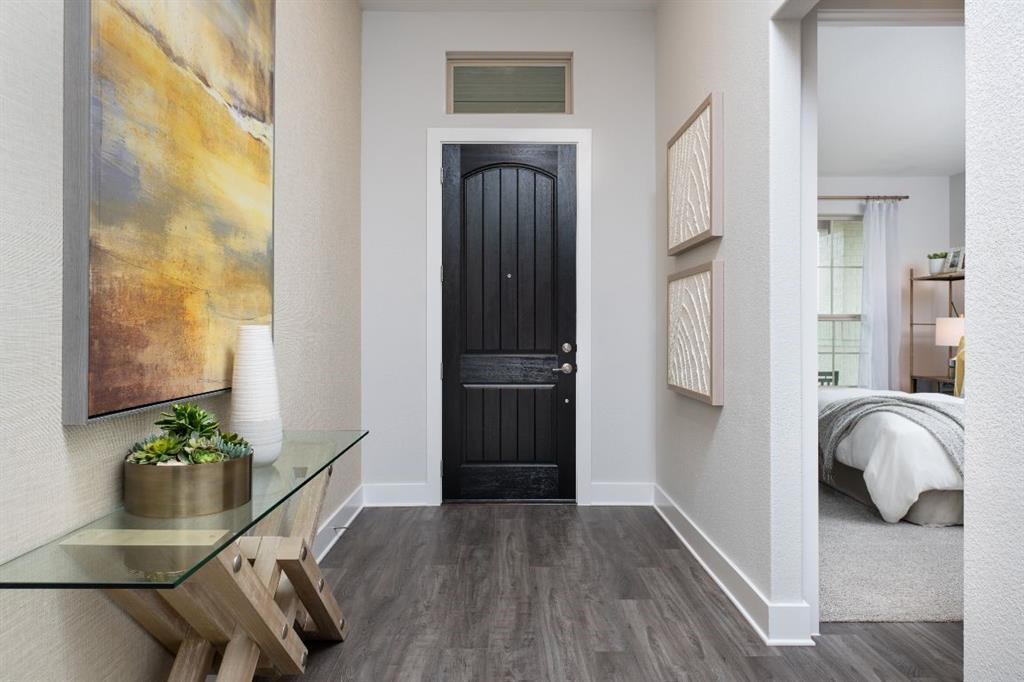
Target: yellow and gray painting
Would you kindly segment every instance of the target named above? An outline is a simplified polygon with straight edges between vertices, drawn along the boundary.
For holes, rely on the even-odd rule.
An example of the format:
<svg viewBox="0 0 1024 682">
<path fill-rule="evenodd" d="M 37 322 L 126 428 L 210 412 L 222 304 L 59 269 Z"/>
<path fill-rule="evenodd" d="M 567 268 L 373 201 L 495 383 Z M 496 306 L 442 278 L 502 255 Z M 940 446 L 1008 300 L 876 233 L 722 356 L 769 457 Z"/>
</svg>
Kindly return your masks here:
<svg viewBox="0 0 1024 682">
<path fill-rule="evenodd" d="M 272 315 L 273 0 L 92 0 L 92 104 L 89 344 L 89 412 L 92 416 L 226 388 L 230 385 L 231 356 L 237 325 L 269 323 Z"/>
</svg>

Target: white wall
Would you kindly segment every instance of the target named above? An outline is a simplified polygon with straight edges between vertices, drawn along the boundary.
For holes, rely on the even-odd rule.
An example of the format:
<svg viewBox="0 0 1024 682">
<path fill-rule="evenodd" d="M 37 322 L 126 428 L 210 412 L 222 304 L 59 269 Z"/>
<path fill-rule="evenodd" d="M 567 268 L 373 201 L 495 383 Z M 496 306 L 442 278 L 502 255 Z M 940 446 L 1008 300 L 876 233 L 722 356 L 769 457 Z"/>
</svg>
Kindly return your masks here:
<svg viewBox="0 0 1024 682">
<path fill-rule="evenodd" d="M 949 178 L 949 212 L 950 218 L 949 243 L 951 247 L 961 247 L 966 245 L 966 173 L 960 173 Z M 954 291 L 954 302 L 958 310 L 964 311 L 964 287 L 956 287 Z"/>
<path fill-rule="evenodd" d="M 63 2 L 0 2 L 0 404 L 0 563 L 99 517 L 121 503 L 121 461 L 127 446 L 152 430 L 154 411 L 110 418 L 85 426 L 61 426 L 62 166 Z M 320 428 L 359 424 L 359 99 L 360 14 L 356 4 L 327 1 L 277 4 L 277 87 L 275 185 L 275 332 L 285 427 Z M 0 680 L 145 680 L 166 678 L 171 656 L 98 591 L 28 591 L 0 590 Z M 359 484 L 359 453 L 349 453 L 333 479 L 326 511 Z M 227 418 L 227 397 L 203 402 Z"/>
<path fill-rule="evenodd" d="M 901 289 L 900 293 L 902 341 L 900 350 L 901 390 L 910 390 L 909 369 L 909 271 L 912 267 L 917 274 L 928 274 L 927 253 L 946 250 L 950 247 L 950 209 L 953 199 L 950 192 L 950 177 L 936 177 L 820 177 L 818 189 L 821 195 L 909 195 L 909 199 L 900 202 L 897 247 L 899 262 L 890 265 L 901 273 Z M 935 346 L 933 327 L 917 327 L 914 366 L 916 374 L 941 375 L 946 373 L 947 349 Z M 943 283 L 915 283 L 915 320 L 922 322 L 934 321 L 934 317 L 947 316 L 947 285 Z M 864 203 L 859 201 L 820 201 L 819 215 L 863 215 Z M 954 283 L 954 300 L 959 303 L 963 283 Z"/>
<path fill-rule="evenodd" d="M 963 26 L 866 26 L 851 22 L 826 22 L 818 28 L 819 81 L 818 86 L 819 125 L 819 174 L 826 176 L 947 176 L 962 171 L 964 162 L 964 35 Z"/>
<path fill-rule="evenodd" d="M 960 173 L 949 177 L 949 213 L 950 219 L 949 242 L 952 247 L 965 246 L 966 205 L 965 207 L 966 173 Z"/>
<path fill-rule="evenodd" d="M 1024 112 L 1019 104 L 1024 100 L 1024 15 L 1018 2 L 1002 0 L 966 0 L 967 59 L 967 199 L 966 230 L 968 265 L 966 333 L 967 345 L 967 401 L 965 507 L 965 679 L 983 681 L 1024 679 L 1024 546 L 1020 531 L 1024 511 L 1021 492 L 1024 487 L 1024 392 L 1024 346 L 1020 339 L 1024 318 L 1024 279 L 1021 275 L 1021 226 L 1024 218 Z"/>
<path fill-rule="evenodd" d="M 657 411 L 656 502 L 663 513 L 709 567 L 765 638 L 807 640 L 811 614 L 802 592 L 801 518 L 799 283 L 798 219 L 785 221 L 793 235 L 770 235 L 769 66 L 778 59 L 793 61 L 793 46 L 771 37 L 771 17 L 779 2 L 738 1 L 734 2 L 662 2 L 657 16 L 657 181 L 658 233 L 650 246 L 658 262 L 656 282 L 659 311 L 664 309 L 666 275 L 715 257 L 725 262 L 725 405 L 715 409 L 665 389 L 665 318 L 659 314 L 657 327 L 658 363 L 655 397 Z M 674 258 L 666 257 L 665 143 L 711 90 L 723 91 L 725 148 L 725 237 Z M 789 330 L 793 343 L 774 333 Z M 788 112 L 788 120 L 800 120 L 798 110 Z M 796 107 L 799 101 L 799 79 L 795 80 Z M 773 262 L 779 252 L 791 260 Z"/>
<path fill-rule="evenodd" d="M 426 307 L 425 302 L 426 182 L 438 182 L 436 174 L 425 175 L 427 127 L 565 127 L 593 129 L 592 280 L 593 337 L 592 366 L 579 369 L 592 375 L 592 481 L 648 484 L 652 481 L 655 287 L 653 279 L 654 258 L 650 248 L 654 235 L 654 92 L 653 11 L 616 12 L 363 12 L 363 377 L 364 424 L 373 432 L 365 446 L 364 474 L 368 496 L 374 488 L 403 482 L 400 500 L 426 500 Z M 445 51 L 449 50 L 570 51 L 574 53 L 574 115 L 445 115 Z"/>
</svg>

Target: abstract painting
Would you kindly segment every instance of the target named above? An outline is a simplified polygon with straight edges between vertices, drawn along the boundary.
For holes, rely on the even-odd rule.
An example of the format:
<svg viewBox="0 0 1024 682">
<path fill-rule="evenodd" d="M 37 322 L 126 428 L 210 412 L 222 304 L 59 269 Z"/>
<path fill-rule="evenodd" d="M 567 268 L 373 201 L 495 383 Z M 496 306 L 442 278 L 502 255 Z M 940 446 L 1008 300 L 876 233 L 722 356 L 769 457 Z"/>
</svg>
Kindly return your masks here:
<svg viewBox="0 0 1024 682">
<path fill-rule="evenodd" d="M 674 255 L 711 239 L 723 236 L 723 147 L 721 94 L 713 93 L 706 98 L 668 143 L 667 155 L 668 201 L 668 254 Z"/>
<path fill-rule="evenodd" d="M 267 0 L 92 0 L 67 3 L 65 23 L 66 61 L 65 106 L 66 130 L 65 317 L 65 361 L 65 422 L 77 423 L 93 417 L 230 388 L 233 343 L 238 325 L 272 322 L 274 2 Z"/>
<path fill-rule="evenodd" d="M 724 360 L 723 353 L 723 304 L 724 284 L 723 265 L 721 261 L 712 261 L 672 275 L 668 279 L 667 306 L 668 351 L 667 378 L 669 388 L 687 396 L 715 405 L 722 405 Z"/>
</svg>

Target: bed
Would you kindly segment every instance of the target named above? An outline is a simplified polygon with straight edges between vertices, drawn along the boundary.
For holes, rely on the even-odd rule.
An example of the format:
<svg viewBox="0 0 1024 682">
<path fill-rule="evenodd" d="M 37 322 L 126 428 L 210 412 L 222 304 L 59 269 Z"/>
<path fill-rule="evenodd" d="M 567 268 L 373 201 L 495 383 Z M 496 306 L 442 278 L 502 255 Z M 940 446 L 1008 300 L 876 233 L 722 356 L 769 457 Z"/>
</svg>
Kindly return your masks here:
<svg viewBox="0 0 1024 682">
<path fill-rule="evenodd" d="M 831 480 L 823 482 L 864 503 L 876 507 L 885 521 L 892 523 L 905 520 L 922 525 L 957 525 L 963 523 L 963 478 L 937 440 L 921 426 L 897 414 L 878 412 L 864 417 L 838 445 Z M 885 394 L 906 395 L 893 391 L 829 387 L 819 389 L 818 409 L 838 400 Z M 943 394 L 914 394 L 918 398 L 939 401 L 959 401 L 963 399 Z"/>
</svg>

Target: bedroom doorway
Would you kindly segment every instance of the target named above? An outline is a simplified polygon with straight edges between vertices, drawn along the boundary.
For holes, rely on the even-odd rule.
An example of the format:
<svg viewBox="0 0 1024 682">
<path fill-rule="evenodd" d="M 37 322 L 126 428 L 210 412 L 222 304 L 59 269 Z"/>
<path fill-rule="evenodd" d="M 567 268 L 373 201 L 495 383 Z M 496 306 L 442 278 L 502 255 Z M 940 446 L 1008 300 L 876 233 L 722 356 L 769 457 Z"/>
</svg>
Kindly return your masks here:
<svg viewBox="0 0 1024 682">
<path fill-rule="evenodd" d="M 964 35 L 962 12 L 830 10 L 823 2 L 803 20 L 805 54 L 815 63 L 805 65 L 804 99 L 812 98 L 816 112 L 815 161 L 816 308 L 814 317 L 818 431 L 817 492 L 819 611 L 821 621 L 952 622 L 963 621 L 963 378 L 964 188 Z"/>
</svg>

